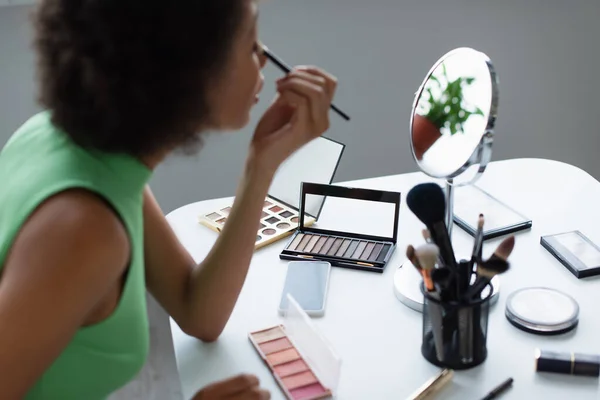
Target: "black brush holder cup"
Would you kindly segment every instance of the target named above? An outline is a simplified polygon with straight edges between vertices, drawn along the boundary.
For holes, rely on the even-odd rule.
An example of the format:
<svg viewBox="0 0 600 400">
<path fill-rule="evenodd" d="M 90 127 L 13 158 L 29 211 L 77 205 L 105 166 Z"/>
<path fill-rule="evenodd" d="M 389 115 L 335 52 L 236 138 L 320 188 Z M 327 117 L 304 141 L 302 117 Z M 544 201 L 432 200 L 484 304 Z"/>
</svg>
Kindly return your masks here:
<svg viewBox="0 0 600 400">
<path fill-rule="evenodd" d="M 488 321 L 492 290 L 486 291 L 490 293 L 484 298 L 477 298 L 467 301 L 441 301 L 437 292 L 427 292 L 421 283 L 421 290 L 424 296 L 422 344 L 421 351 L 426 360 L 437 366 L 457 370 L 472 368 L 484 362 L 487 356 L 487 349 L 486 345 Z"/>
</svg>

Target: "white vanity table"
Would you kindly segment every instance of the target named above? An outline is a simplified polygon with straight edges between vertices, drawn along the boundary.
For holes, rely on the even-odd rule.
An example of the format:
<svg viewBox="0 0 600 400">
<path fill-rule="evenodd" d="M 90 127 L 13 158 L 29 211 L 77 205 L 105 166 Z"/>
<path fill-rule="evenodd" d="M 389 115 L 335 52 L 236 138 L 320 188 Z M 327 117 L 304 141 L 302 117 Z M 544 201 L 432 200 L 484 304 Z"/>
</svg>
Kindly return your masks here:
<svg viewBox="0 0 600 400">
<path fill-rule="evenodd" d="M 503 400 L 532 398 L 594 400 L 600 395 L 598 379 L 534 372 L 534 349 L 538 347 L 558 350 L 600 353 L 600 344 L 597 340 L 600 324 L 597 311 L 600 300 L 600 280 L 596 278 L 578 280 L 539 244 L 540 235 L 578 229 L 600 244 L 600 182 L 578 168 L 560 162 L 537 159 L 518 159 L 491 163 L 478 185 L 533 219 L 533 229 L 518 234 L 509 272 L 502 276 L 499 301 L 491 309 L 489 325 L 488 358 L 481 366 L 456 372 L 453 382 L 440 393 L 439 399 L 478 399 L 509 376 L 514 378 L 513 388 L 502 396 Z M 440 370 L 424 359 L 420 352 L 422 315 L 399 302 L 393 292 L 394 273 L 403 259 L 403 251 L 408 243 L 421 244 L 421 223 L 406 207 L 403 199 L 400 220 L 398 249 L 383 274 L 334 268 L 325 316 L 314 320 L 343 359 L 338 399 L 404 399 Z M 194 392 L 208 383 L 242 372 L 256 373 L 264 386 L 271 390 L 274 399 L 283 399 L 282 393 L 247 339 L 248 332 L 279 322 L 277 306 L 285 276 L 286 262 L 277 258 L 286 241 L 280 241 L 256 252 L 244 287 L 232 316 L 221 338 L 215 343 L 206 344 L 186 335 L 172 322 L 173 338 L 184 398 L 189 399 Z M 575 331 L 554 337 L 539 336 L 523 332 L 512 326 L 504 316 L 505 299 L 514 290 L 529 286 L 549 286 L 569 293 L 577 299 L 581 308 L 579 325 Z M 167 218 L 184 245 L 198 262 L 207 254 L 216 238 L 216 234 L 197 223 L 197 216 L 224 203 L 227 199 L 216 199 L 189 204 L 170 213 Z M 421 172 L 339 183 L 357 187 L 401 191 L 404 195 L 416 184 L 430 179 Z M 453 237 L 454 246 L 470 248 L 473 238 L 455 226 Z M 337 213 L 334 199 L 329 199 L 324 206 L 322 218 Z M 490 254 L 500 239 L 485 242 L 484 254 Z"/>
</svg>

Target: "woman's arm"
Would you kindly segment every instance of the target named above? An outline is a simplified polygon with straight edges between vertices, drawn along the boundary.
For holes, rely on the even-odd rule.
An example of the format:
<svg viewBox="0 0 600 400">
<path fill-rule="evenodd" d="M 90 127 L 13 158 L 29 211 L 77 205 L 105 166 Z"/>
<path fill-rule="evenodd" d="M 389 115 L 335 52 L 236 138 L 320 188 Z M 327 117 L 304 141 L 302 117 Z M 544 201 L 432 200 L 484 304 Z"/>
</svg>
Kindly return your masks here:
<svg viewBox="0 0 600 400">
<path fill-rule="evenodd" d="M 186 333 L 205 341 L 216 340 L 224 328 L 234 307 L 245 280 L 253 253 L 261 213 L 266 195 L 275 171 L 286 158 L 301 146 L 322 134 L 329 126 L 328 113 L 336 83 L 333 77 L 315 68 L 306 68 L 292 72 L 278 83 L 278 97 L 263 117 L 256 128 L 244 174 L 240 184 L 228 220 L 208 256 L 198 266 L 179 242 L 149 190 L 144 195 L 146 280 L 149 290 Z"/>
<path fill-rule="evenodd" d="M 118 219 L 103 201 L 88 192 L 73 190 L 56 195 L 45 202 L 34 212 L 20 230 L 5 260 L 0 281 L 0 367 L 2 384 L 0 390 L 2 399 L 15 399 L 22 398 L 42 374 L 60 354 L 100 301 L 118 285 L 127 265 L 129 256 L 129 245 L 125 230 Z"/>
<path fill-rule="evenodd" d="M 235 304 L 244 282 L 253 252 L 260 217 L 271 177 L 248 171 L 242 179 L 227 222 L 210 252 L 200 265 L 196 265 L 192 258 L 179 242 L 159 207 L 148 187 L 145 193 L 144 219 L 145 227 L 145 251 L 147 283 L 149 290 L 186 333 L 205 341 L 212 341 L 217 339 L 225 325 Z"/>
</svg>

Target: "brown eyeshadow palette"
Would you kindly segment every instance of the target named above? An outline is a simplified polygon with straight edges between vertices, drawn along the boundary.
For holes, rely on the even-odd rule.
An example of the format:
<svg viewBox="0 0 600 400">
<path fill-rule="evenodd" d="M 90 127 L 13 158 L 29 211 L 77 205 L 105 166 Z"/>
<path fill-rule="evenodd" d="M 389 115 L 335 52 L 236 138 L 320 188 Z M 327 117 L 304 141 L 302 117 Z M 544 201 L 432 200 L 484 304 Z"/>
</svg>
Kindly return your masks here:
<svg viewBox="0 0 600 400">
<path fill-rule="evenodd" d="M 299 221 L 299 212 L 292 207 L 285 204 L 269 196 L 265 200 L 256 239 L 255 250 L 290 235 L 297 229 Z M 204 214 L 199 217 L 199 222 L 203 225 L 217 232 L 221 231 L 227 220 L 232 206 L 227 206 L 220 209 Z M 316 220 L 313 216 L 305 216 L 305 224 L 312 225 Z"/>
<path fill-rule="evenodd" d="M 273 179 L 264 204 L 256 236 L 255 250 L 289 236 L 297 229 L 299 221 L 299 204 L 302 182 L 313 182 L 327 184 L 331 183 L 346 145 L 321 136 L 306 144 L 287 159 L 278 169 Z M 219 209 L 215 209 L 198 216 L 199 223 L 219 234 L 228 220 L 233 205 L 233 201 L 224 204 Z M 304 207 L 305 225 L 310 226 L 318 220 L 325 199 L 310 203 Z"/>
<path fill-rule="evenodd" d="M 301 212 L 306 201 L 306 195 L 312 194 L 327 197 L 336 197 L 390 203 L 394 205 L 393 233 L 390 237 L 375 236 L 313 228 L 306 224 L 302 218 L 296 231 L 280 255 L 281 259 L 291 260 L 308 259 L 327 261 L 333 266 L 378 272 L 383 272 L 396 247 L 401 193 L 357 188 L 349 188 L 324 184 L 302 183 Z"/>
</svg>

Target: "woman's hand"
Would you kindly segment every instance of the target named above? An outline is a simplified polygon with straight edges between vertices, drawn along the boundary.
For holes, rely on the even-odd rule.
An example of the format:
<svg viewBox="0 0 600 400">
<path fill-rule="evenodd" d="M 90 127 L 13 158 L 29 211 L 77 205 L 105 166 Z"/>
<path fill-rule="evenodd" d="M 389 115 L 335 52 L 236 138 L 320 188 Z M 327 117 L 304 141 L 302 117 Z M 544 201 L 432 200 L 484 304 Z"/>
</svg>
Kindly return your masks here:
<svg viewBox="0 0 600 400">
<path fill-rule="evenodd" d="M 250 167 L 256 167 L 263 173 L 274 174 L 281 163 L 303 145 L 323 134 L 329 127 L 329 110 L 336 88 L 337 82 L 335 77 L 316 67 L 297 67 L 286 76 L 277 81 L 277 95 L 273 103 L 260 120 L 256 128 L 251 144 L 249 160 Z"/>
<path fill-rule="evenodd" d="M 194 396 L 192 400 L 252 400 L 267 400 L 271 397 L 269 392 L 259 387 L 259 379 L 252 375 L 242 374 L 228 379 L 210 384 L 201 390 Z"/>
</svg>

